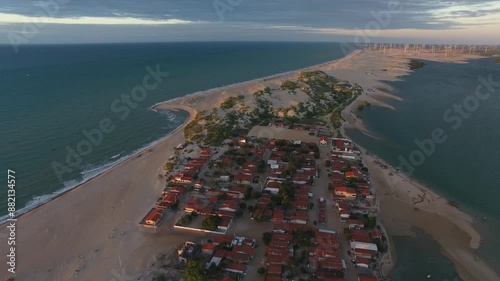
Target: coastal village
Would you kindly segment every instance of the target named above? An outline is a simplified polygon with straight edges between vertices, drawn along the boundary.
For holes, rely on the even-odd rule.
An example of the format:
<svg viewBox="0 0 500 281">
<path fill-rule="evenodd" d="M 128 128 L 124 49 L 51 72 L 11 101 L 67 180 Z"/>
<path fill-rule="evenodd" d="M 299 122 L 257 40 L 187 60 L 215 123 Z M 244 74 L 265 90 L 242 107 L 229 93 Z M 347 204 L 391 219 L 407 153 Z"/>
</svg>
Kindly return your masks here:
<svg viewBox="0 0 500 281">
<path fill-rule="evenodd" d="M 343 121 L 340 112 L 362 92 L 361 88 L 336 79 L 320 71 L 300 73 L 296 81 L 284 81 L 279 90 L 293 96 L 299 91 L 307 95 L 306 101 L 288 108 L 275 108 L 268 97 L 276 96 L 271 88 L 254 92 L 252 104 L 256 105 L 253 110 L 244 102 L 245 96 L 230 96 L 210 112 L 199 112 L 192 122 L 185 127 L 186 142 L 175 147 L 175 155 L 170 157 L 164 168 L 165 189 L 140 223 L 146 229 L 170 228 L 183 233 L 200 233 L 199 239 L 187 240 L 169 257 L 169 267 L 178 271 L 159 271 L 152 280 L 175 280 L 182 278 L 189 280 L 336 280 L 362 281 L 385 280 L 380 269 L 388 249 L 386 234 L 376 217 L 378 208 L 376 192 L 370 182 L 368 169 L 364 167 L 361 154 L 351 140 L 342 137 L 340 128 Z"/>
</svg>

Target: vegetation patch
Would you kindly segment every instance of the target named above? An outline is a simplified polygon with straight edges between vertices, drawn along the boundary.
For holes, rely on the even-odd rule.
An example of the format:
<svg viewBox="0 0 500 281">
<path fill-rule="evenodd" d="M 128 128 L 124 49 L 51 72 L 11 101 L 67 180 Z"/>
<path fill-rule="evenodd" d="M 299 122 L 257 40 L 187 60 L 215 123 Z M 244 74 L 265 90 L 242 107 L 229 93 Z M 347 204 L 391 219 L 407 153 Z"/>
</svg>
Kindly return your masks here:
<svg viewBox="0 0 500 281">
<path fill-rule="evenodd" d="M 408 63 L 410 70 L 412 70 L 423 67 L 425 64 L 422 62 L 414 59 L 410 59 L 409 63 Z"/>
</svg>

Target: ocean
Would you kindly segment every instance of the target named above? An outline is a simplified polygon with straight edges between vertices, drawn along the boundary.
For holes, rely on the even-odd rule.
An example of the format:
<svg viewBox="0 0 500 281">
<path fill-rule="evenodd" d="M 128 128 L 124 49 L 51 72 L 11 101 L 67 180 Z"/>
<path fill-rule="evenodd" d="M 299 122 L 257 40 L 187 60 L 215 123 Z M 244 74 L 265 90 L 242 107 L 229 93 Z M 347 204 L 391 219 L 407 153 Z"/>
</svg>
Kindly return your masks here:
<svg viewBox="0 0 500 281">
<path fill-rule="evenodd" d="M 443 63 L 424 61 L 425 67 L 414 70 L 410 75 L 401 77 L 401 81 L 388 82 L 396 96 L 401 97 L 403 101 L 388 99 L 383 101 L 393 106 L 395 110 L 378 107 L 365 107 L 361 115 L 370 131 L 380 139 L 376 140 L 354 130 L 348 131 L 348 135 L 365 148 L 374 153 L 395 167 L 399 167 L 414 178 L 430 187 L 439 194 L 457 203 L 461 209 L 472 215 L 484 241 L 483 245 L 477 253 L 498 271 L 500 270 L 500 205 L 498 201 L 500 197 L 500 153 L 498 121 L 500 117 L 500 64 L 493 63 L 491 58 L 469 60 L 466 64 Z M 419 238 L 398 237 L 394 239 L 398 256 L 403 256 L 405 260 L 415 260 L 426 261 L 429 255 L 415 246 L 423 239 L 432 243 L 432 238 Z M 420 271 L 427 263 L 417 263 L 412 267 L 402 266 L 398 263 L 396 270 L 397 276 L 407 276 L 396 280 L 412 281 L 423 280 L 411 273 Z M 453 273 L 441 273 L 441 280 L 454 280 Z M 432 141 L 434 131 L 443 134 L 439 141 Z M 448 263 L 447 259 L 440 259 L 445 268 Z M 494 82 L 490 88 L 486 86 L 489 79 Z M 476 93 L 478 86 L 481 90 Z"/>
<path fill-rule="evenodd" d="M 0 46 L 0 129 L 3 133 L 0 143 L 1 167 L 6 174 L 8 168 L 15 171 L 17 180 L 16 207 L 19 214 L 37 206 L 120 163 L 135 153 L 153 144 L 183 123 L 188 116 L 186 112 L 156 112 L 150 107 L 159 102 L 214 88 L 302 68 L 340 58 L 346 54 L 338 43 L 165 43 L 143 44 L 53 45 L 23 46 L 16 55 L 10 46 Z M 0 216 L 3 221 L 7 213 L 7 196 L 0 196 Z M 136 86 L 143 86 L 146 74 L 157 78 L 146 81 L 151 85 L 145 93 L 138 91 Z M 137 99 L 127 100 L 125 96 L 131 96 L 132 90 Z"/>
</svg>

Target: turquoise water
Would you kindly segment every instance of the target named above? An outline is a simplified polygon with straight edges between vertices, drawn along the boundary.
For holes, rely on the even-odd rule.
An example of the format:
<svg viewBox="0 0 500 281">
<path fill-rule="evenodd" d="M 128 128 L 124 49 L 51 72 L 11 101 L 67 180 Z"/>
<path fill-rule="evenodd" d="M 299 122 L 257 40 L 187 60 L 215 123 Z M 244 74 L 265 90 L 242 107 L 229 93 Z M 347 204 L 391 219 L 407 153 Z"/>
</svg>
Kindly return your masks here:
<svg viewBox="0 0 500 281">
<path fill-rule="evenodd" d="M 292 70 L 340 58 L 344 54 L 337 43 L 164 43 L 156 44 L 64 45 L 60 46 L 25 46 L 19 54 L 15 55 L 10 46 L 0 46 L 0 129 L 3 133 L 0 139 L 0 165 L 3 172 L 9 168 L 15 170 L 17 178 L 17 208 L 20 213 L 44 202 L 61 192 L 72 188 L 78 184 L 102 172 L 163 137 L 183 123 L 187 116 L 186 112 L 154 112 L 150 107 L 156 103 L 200 91 Z M 156 87 L 130 103 L 121 99 L 121 94 L 130 94 L 132 89 L 143 84 L 143 79 L 148 73 L 146 66 L 155 69 L 158 64 L 161 72 L 168 72 L 169 76 L 161 80 Z M 0 216 L 7 214 L 7 196 L 0 196 Z M 102 133 L 102 138 L 96 130 L 103 132 L 103 128 L 110 133 Z M 92 132 L 89 139 L 83 131 Z M 82 157 L 78 159 L 70 151 Z"/>
<path fill-rule="evenodd" d="M 500 137 L 499 123 L 500 117 L 500 65 L 491 62 L 491 58 L 470 60 L 467 64 L 438 63 L 427 61 L 424 67 L 416 70 L 411 75 L 402 77 L 402 81 L 388 83 L 394 88 L 394 93 L 405 101 L 385 100 L 397 110 L 375 107 L 370 107 L 363 111 L 362 115 L 367 125 L 382 140 L 374 140 L 356 131 L 348 131 L 349 136 L 364 147 L 378 155 L 396 167 L 401 166 L 404 171 L 410 171 L 412 177 L 429 186 L 440 194 L 459 203 L 460 208 L 472 214 L 485 242 L 478 253 L 498 271 L 500 270 L 500 205 L 497 201 L 500 197 L 500 146 L 498 141 Z M 496 81 L 497 85 L 493 87 L 489 96 L 483 100 L 473 98 L 476 89 L 481 83 L 480 77 Z M 427 140 L 427 152 L 416 144 L 432 137 L 432 132 L 436 129 L 447 138 L 441 143 L 435 142 L 434 149 Z M 395 245 L 399 255 L 407 251 L 406 247 L 413 247 L 411 243 L 401 242 L 396 238 Z M 413 170 L 401 165 L 400 155 L 411 164 L 410 156 L 413 152 Z M 418 271 L 421 266 L 419 262 L 415 267 L 398 268 L 400 273 Z M 464 104 L 464 100 L 467 105 L 463 107 L 464 111 L 455 113 L 454 104 Z M 424 154 L 423 161 L 418 158 L 416 150 Z M 409 277 L 403 280 L 423 280 Z M 487 93 L 484 86 L 479 93 Z M 413 256 L 425 255 L 424 251 Z M 484 217 L 488 218 L 486 222 L 482 222 Z"/>
</svg>

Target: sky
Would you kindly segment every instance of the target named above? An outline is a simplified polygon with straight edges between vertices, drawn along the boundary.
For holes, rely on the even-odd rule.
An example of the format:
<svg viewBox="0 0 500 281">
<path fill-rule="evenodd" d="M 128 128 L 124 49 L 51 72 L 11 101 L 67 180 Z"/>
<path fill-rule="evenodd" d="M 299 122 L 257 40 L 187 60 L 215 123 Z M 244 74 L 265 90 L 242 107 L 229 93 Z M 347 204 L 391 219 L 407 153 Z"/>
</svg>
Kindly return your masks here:
<svg viewBox="0 0 500 281">
<path fill-rule="evenodd" d="M 484 0 L 331 0 L 125 0 L 0 0 L 0 44 L 18 44 L 128 42 L 209 41 L 335 41 L 363 43 L 390 42 L 403 43 L 500 44 L 498 33 L 500 26 L 500 1 Z"/>
</svg>

